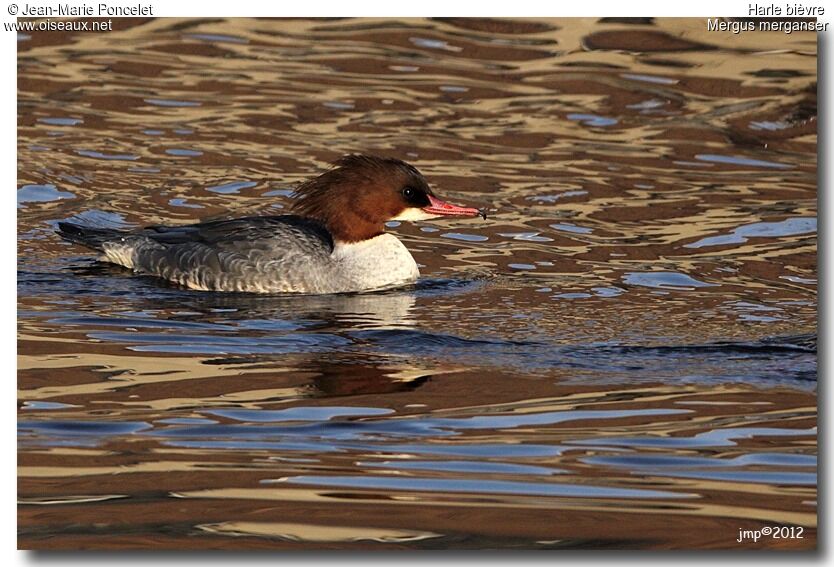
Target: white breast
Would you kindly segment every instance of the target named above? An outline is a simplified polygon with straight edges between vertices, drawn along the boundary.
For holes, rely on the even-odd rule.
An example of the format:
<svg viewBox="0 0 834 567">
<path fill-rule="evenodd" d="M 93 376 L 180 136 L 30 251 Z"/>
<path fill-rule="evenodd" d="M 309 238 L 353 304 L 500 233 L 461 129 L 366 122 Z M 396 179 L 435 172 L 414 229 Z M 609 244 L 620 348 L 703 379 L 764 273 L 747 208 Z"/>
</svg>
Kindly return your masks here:
<svg viewBox="0 0 834 567">
<path fill-rule="evenodd" d="M 392 234 L 383 234 L 368 240 L 355 243 L 337 243 L 332 254 L 339 278 L 350 288 L 343 291 L 364 291 L 397 287 L 416 281 L 419 276 L 419 271 L 416 263 L 407 248 Z"/>
</svg>

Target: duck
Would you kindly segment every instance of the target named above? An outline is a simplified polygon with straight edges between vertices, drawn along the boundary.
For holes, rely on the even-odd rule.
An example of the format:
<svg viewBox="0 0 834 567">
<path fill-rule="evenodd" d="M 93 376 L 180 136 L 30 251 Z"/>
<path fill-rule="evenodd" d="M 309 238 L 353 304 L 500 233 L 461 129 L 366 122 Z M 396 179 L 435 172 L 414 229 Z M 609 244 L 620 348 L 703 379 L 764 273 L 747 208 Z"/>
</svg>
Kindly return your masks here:
<svg viewBox="0 0 834 567">
<path fill-rule="evenodd" d="M 386 223 L 393 221 L 418 221 L 441 218 L 486 217 L 486 209 L 451 204 L 437 197 L 422 174 L 412 165 L 396 158 L 351 154 L 339 159 L 321 174 L 302 183 L 295 190 L 295 198 L 287 214 L 272 216 L 253 216 L 200 222 L 186 225 L 155 225 L 132 231 L 87 226 L 72 222 L 58 222 L 57 234 L 65 240 L 101 252 L 99 260 L 126 267 L 138 274 L 154 276 L 193 290 L 205 291 L 280 294 L 330 294 L 377 291 L 407 286 L 416 282 L 420 274 L 417 263 L 403 243 L 393 234 L 385 232 Z"/>
</svg>

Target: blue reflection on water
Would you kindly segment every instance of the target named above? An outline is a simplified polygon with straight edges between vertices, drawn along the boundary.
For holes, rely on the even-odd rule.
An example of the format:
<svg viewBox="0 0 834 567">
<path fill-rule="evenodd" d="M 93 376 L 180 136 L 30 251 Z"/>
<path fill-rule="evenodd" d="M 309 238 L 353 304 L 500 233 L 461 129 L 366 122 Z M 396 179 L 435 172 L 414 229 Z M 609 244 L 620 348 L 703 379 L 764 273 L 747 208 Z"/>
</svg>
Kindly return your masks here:
<svg viewBox="0 0 834 567">
<path fill-rule="evenodd" d="M 759 428 L 753 427 L 749 428 L 738 428 L 716 429 L 697 434 L 691 437 L 672 436 L 666 437 L 597 437 L 572 441 L 566 443 L 591 444 L 602 446 L 643 447 L 662 447 L 687 449 L 692 448 L 721 447 L 738 445 L 734 440 L 759 436 L 816 436 L 816 428 L 805 429 Z"/>
<path fill-rule="evenodd" d="M 750 238 L 759 237 L 779 237 L 815 233 L 817 229 L 817 217 L 796 217 L 777 222 L 768 222 L 754 223 L 741 226 L 733 230 L 728 234 L 703 238 L 693 243 L 683 245 L 687 248 L 699 248 L 703 247 L 746 243 Z"/>
<path fill-rule="evenodd" d="M 624 283 L 639 286 L 663 289 L 682 290 L 701 287 L 709 287 L 717 285 L 701 281 L 681 273 L 669 271 L 658 271 L 656 272 L 629 272 L 622 277 Z"/>
<path fill-rule="evenodd" d="M 46 117 L 42 118 L 38 118 L 38 122 L 50 125 L 67 126 L 73 126 L 78 124 L 83 123 L 83 119 L 78 118 L 62 117 Z"/>
<path fill-rule="evenodd" d="M 200 106 L 202 103 L 195 101 L 180 100 L 170 99 L 148 98 L 143 101 L 154 106 L 171 107 L 193 107 Z"/>
<path fill-rule="evenodd" d="M 25 208 L 24 203 L 41 202 L 49 202 L 64 199 L 70 199 L 75 198 L 75 194 L 68 191 L 60 191 L 55 185 L 49 184 L 37 185 L 39 184 L 28 184 L 20 187 L 17 191 L 17 208 Z"/>
<path fill-rule="evenodd" d="M 513 474 L 536 475 L 549 475 L 566 473 L 565 469 L 560 469 L 547 467 L 487 461 L 468 461 L 448 460 L 426 461 L 401 460 L 393 461 L 365 462 L 356 463 L 360 466 L 377 467 L 395 470 L 424 470 L 489 474 Z"/>
<path fill-rule="evenodd" d="M 779 169 L 789 169 L 794 166 L 785 164 L 763 160 L 749 158 L 742 156 L 730 156 L 710 154 L 697 154 L 694 159 L 710 162 L 744 166 L 761 167 Z"/>
<path fill-rule="evenodd" d="M 393 410 L 380 408 L 360 407 L 346 407 L 318 406 L 316 407 L 295 407 L 279 410 L 219 409 L 206 412 L 238 421 L 257 422 L 306 421 L 315 421 L 328 420 L 335 417 L 356 416 L 369 416 L 391 414 Z"/>
<path fill-rule="evenodd" d="M 573 113 L 567 115 L 568 120 L 577 121 L 585 125 L 595 127 L 603 127 L 613 125 L 618 123 L 617 119 L 609 117 L 600 116 L 592 114 L 587 114 Z"/>
<path fill-rule="evenodd" d="M 268 482 L 284 482 L 294 484 L 315 485 L 332 487 L 403 490 L 480 494 L 485 493 L 545 496 L 618 498 L 664 498 L 675 499 L 696 497 L 692 494 L 657 490 L 598 486 L 583 484 L 553 483 L 540 483 L 478 479 L 474 480 L 409 477 L 403 478 L 376 476 L 330 476 L 302 475 Z"/>
<path fill-rule="evenodd" d="M 215 186 L 208 187 L 206 190 L 214 193 L 225 194 L 238 194 L 240 190 L 253 187 L 257 185 L 257 182 L 247 181 L 238 181 L 236 182 L 231 182 Z"/>
</svg>

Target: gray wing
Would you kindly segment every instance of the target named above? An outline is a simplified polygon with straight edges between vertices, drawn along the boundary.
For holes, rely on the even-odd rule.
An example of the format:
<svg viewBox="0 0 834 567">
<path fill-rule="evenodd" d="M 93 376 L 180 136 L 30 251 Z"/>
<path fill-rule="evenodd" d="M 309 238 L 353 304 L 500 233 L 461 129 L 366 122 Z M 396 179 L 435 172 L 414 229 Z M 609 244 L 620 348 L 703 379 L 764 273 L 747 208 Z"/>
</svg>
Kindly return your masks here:
<svg viewBox="0 0 834 567">
<path fill-rule="evenodd" d="M 178 227 L 155 226 L 144 229 L 128 239 L 134 268 L 196 289 L 227 291 L 257 291 L 262 292 L 317 291 L 318 280 L 326 272 L 333 249 L 332 237 L 321 224 L 301 217 L 287 216 L 251 217 L 230 220 L 214 221 Z"/>
<path fill-rule="evenodd" d="M 259 216 L 203 222 L 185 226 L 150 226 L 135 234 L 149 238 L 159 243 L 168 245 L 195 242 L 232 248 L 245 246 L 244 242 L 273 238 L 308 238 L 312 237 L 312 241 L 320 241 L 320 245 L 328 247 L 332 252 L 333 244 L 331 235 L 323 225 L 316 221 L 293 215 L 284 215 L 280 216 Z"/>
</svg>

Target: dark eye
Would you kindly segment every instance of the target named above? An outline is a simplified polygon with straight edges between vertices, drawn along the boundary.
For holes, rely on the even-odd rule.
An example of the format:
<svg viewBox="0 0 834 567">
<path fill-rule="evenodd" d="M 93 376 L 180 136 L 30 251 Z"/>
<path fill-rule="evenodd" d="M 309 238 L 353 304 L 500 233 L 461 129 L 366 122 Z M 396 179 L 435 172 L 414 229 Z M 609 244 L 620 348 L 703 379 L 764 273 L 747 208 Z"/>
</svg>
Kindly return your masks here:
<svg viewBox="0 0 834 567">
<path fill-rule="evenodd" d="M 413 207 L 424 207 L 429 205 L 430 201 L 428 195 L 428 189 L 420 186 L 409 185 L 404 187 L 400 191 L 403 199 L 408 206 Z"/>
</svg>

